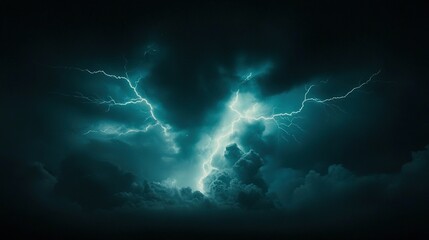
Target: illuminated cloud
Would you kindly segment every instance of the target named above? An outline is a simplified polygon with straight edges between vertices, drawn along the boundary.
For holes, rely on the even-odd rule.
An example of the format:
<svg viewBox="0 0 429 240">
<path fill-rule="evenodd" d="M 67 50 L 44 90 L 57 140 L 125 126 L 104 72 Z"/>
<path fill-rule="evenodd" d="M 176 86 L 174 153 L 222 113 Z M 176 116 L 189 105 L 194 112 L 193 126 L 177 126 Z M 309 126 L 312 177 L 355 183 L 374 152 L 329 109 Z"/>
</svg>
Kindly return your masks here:
<svg viewBox="0 0 429 240">
<path fill-rule="evenodd" d="M 290 4 L 248 3 L 213 1 L 189 4 L 185 2 L 167 4 L 152 1 L 140 7 L 135 4 L 75 4 L 64 6 L 60 3 L 30 4 L 24 8 L 18 4 L 7 4 L 2 19 L 3 52 L 1 90 L 2 128 L 0 175 L 2 216 L 6 232 L 18 237 L 33 238 L 51 236 L 71 238 L 140 238 L 154 235 L 160 238 L 215 238 L 236 237 L 265 239 L 326 238 L 412 238 L 413 233 L 426 233 L 428 151 L 424 148 L 428 143 L 429 130 L 427 64 L 424 7 L 410 4 L 364 2 L 330 3 L 303 2 Z"/>
</svg>

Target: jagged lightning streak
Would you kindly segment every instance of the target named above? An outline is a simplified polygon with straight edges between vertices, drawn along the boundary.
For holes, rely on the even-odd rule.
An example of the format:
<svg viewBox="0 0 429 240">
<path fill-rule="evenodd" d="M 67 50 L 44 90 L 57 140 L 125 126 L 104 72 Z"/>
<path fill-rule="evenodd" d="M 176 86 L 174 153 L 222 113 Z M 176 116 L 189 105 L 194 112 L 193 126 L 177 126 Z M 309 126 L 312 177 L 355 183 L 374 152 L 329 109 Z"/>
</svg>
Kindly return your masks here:
<svg viewBox="0 0 429 240">
<path fill-rule="evenodd" d="M 160 121 L 157 117 L 154 112 L 154 108 L 148 99 L 142 96 L 137 89 L 140 82 L 140 78 L 133 82 L 128 76 L 128 74 L 125 67 L 125 76 L 120 76 L 108 73 L 103 70 L 92 70 L 75 67 L 55 67 L 59 68 L 79 71 L 93 75 L 99 74 L 109 78 L 125 81 L 127 85 L 132 91 L 135 96 L 129 100 L 123 102 L 117 101 L 110 96 L 106 99 L 102 99 L 97 97 L 92 97 L 86 96 L 81 93 L 77 93 L 72 95 L 62 95 L 69 96 L 79 98 L 95 104 L 102 105 L 106 105 L 108 111 L 114 106 L 123 106 L 135 104 L 144 104 L 149 110 L 149 116 L 146 120 L 152 119 L 153 123 L 148 124 L 142 129 L 131 129 L 122 127 L 114 128 L 109 127 L 101 130 L 89 130 L 83 134 L 86 135 L 92 133 L 97 133 L 122 136 L 126 134 L 142 132 L 146 132 L 150 129 L 157 126 L 161 128 L 164 135 L 168 136 L 170 127 Z"/>
<path fill-rule="evenodd" d="M 240 90 L 236 91 L 232 100 L 228 106 L 230 111 L 235 114 L 235 118 L 215 140 L 213 148 L 208 157 L 203 163 L 202 169 L 204 173 L 198 182 L 198 187 L 200 191 L 204 192 L 204 180 L 212 171 L 218 169 L 212 165 L 213 160 L 218 153 L 222 146 L 224 146 L 223 142 L 231 137 L 235 131 L 236 125 L 242 121 L 271 121 L 275 123 L 278 129 L 294 138 L 297 141 L 296 137 L 288 132 L 287 128 L 294 126 L 299 129 L 302 130 L 294 121 L 304 109 L 307 103 L 329 104 L 331 102 L 346 98 L 352 93 L 368 84 L 376 76 L 380 73 L 380 70 L 371 75 L 369 79 L 354 87 L 342 95 L 323 99 L 312 97 L 307 97 L 315 85 L 312 85 L 307 88 L 299 108 L 296 110 L 288 112 L 274 113 L 268 116 L 262 115 L 257 116 L 249 115 L 250 110 L 243 112 L 236 108 L 240 95 Z M 246 76 L 245 81 L 248 81 L 252 75 L 250 74 Z M 281 122 L 286 119 L 288 123 Z"/>
</svg>

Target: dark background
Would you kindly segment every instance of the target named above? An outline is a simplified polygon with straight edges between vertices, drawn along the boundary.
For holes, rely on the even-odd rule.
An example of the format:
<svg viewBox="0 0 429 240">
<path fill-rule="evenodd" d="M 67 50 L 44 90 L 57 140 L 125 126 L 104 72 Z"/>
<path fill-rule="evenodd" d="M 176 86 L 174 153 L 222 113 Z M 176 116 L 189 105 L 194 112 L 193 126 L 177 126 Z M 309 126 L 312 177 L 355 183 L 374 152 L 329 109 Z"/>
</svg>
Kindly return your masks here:
<svg viewBox="0 0 429 240">
<path fill-rule="evenodd" d="M 429 83 L 427 79 L 428 31 L 425 8 L 414 3 L 394 1 L 305 1 L 290 4 L 210 1 L 203 2 L 123 2 L 115 4 L 104 3 L 48 2 L 33 4 L 3 3 L 1 22 L 1 153 L 2 217 L 6 223 L 1 227 L 13 234 L 31 234 L 50 237 L 140 237 L 153 234 L 175 237 L 179 235 L 209 237 L 220 236 L 243 237 L 287 236 L 301 238 L 345 237 L 350 238 L 414 237 L 425 234 L 424 223 L 429 209 L 425 201 L 429 195 L 427 171 L 429 166 L 428 150 L 424 148 L 429 142 Z M 263 174 L 270 190 L 277 193 L 280 202 L 286 203 L 286 209 L 228 210 L 210 207 L 170 208 L 158 212 L 156 207 L 131 207 L 123 209 L 105 199 L 112 193 L 135 191 L 128 189 L 135 178 L 160 181 L 170 176 L 199 168 L 195 147 L 203 133 L 209 134 L 219 118 L 236 82 L 233 74 L 240 65 L 256 66 L 267 59 L 276 64 L 270 73 L 255 79 L 260 90 L 258 98 L 263 101 L 317 79 L 330 79 L 329 83 L 341 90 L 368 78 L 373 72 L 382 71 L 370 87 L 347 103 L 338 103 L 350 114 L 335 116 L 329 121 L 316 121 L 308 126 L 312 134 L 304 135 L 302 143 L 279 149 L 279 145 L 270 140 L 256 141 L 251 137 L 260 133 L 257 125 L 251 126 L 241 137 L 241 142 L 254 149 L 267 161 Z M 100 85 L 91 85 L 89 76 L 73 72 L 65 72 L 48 66 L 77 66 L 121 74 L 125 58 L 135 70 L 142 66 L 151 66 L 144 90 L 147 95 L 158 107 L 160 116 L 177 132 L 182 132 L 176 140 L 182 151 L 173 163 L 159 161 L 167 152 L 164 141 L 157 132 L 130 139 L 83 139 L 78 136 L 88 122 L 107 119 L 132 124 L 135 118 L 131 111 L 115 112 L 106 117 L 105 110 L 57 95 L 82 89 L 101 91 Z M 101 171 L 106 177 L 98 186 L 84 190 L 74 186 L 79 171 Z M 145 57 L 146 46 L 153 43 L 162 50 L 157 55 Z M 305 115 L 311 120 L 319 117 L 317 109 Z M 145 148 L 141 141 L 155 142 L 157 147 Z M 297 193 L 294 181 L 299 182 L 305 193 Z M 183 187 L 191 184 L 191 180 L 183 178 Z M 336 93 L 335 87 L 321 94 Z M 218 72 L 219 67 L 226 70 L 224 76 Z M 238 55 L 244 60 L 237 64 Z"/>
</svg>

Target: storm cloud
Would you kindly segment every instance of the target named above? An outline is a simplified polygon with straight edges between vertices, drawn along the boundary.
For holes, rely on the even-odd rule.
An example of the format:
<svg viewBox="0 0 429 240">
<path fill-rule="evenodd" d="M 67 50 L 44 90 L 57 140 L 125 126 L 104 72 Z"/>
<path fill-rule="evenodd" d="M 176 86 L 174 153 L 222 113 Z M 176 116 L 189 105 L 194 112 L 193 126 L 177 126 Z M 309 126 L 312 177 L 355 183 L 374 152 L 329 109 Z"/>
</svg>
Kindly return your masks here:
<svg viewBox="0 0 429 240">
<path fill-rule="evenodd" d="M 424 219 L 427 214 L 429 155 L 428 75 L 426 70 L 427 42 L 424 7 L 395 1 L 377 3 L 361 1 L 319 3 L 315 1 L 285 4 L 209 1 L 205 3 L 162 3 L 84 4 L 40 3 L 24 7 L 8 3 L 1 22 L 2 35 L 1 74 L 1 186 L 2 217 L 6 223 L 5 228 L 18 235 L 89 237 L 132 237 L 156 234 L 160 236 L 238 237 L 349 238 L 417 237 L 424 234 Z M 295 116 L 272 119 L 255 117 L 299 110 L 309 86 L 313 85 L 308 97 L 322 99 L 342 95 L 370 78 L 374 73 L 378 73 L 371 81 L 345 98 L 325 104 L 310 102 Z"/>
</svg>

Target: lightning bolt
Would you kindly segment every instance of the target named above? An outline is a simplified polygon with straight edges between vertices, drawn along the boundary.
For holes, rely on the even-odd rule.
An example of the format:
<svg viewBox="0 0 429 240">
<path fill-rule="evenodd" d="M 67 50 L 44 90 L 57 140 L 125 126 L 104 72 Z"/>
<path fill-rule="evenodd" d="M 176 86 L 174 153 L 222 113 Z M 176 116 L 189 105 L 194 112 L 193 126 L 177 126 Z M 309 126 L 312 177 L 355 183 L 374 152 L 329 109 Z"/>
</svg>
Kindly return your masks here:
<svg viewBox="0 0 429 240">
<path fill-rule="evenodd" d="M 147 121 L 151 119 L 152 123 L 147 124 L 144 128 L 140 129 L 134 128 L 119 127 L 115 128 L 109 127 L 103 129 L 97 130 L 91 129 L 84 133 L 84 135 L 95 133 L 103 134 L 108 135 L 115 135 L 120 136 L 128 134 L 142 132 L 146 132 L 150 129 L 159 126 L 165 136 L 169 136 L 169 132 L 170 126 L 161 122 L 155 114 L 154 107 L 149 100 L 141 95 L 137 89 L 139 85 L 141 78 L 137 79 L 136 81 L 132 81 L 129 77 L 125 66 L 125 76 L 120 76 L 108 73 L 103 70 L 92 70 L 75 67 L 54 67 L 59 68 L 78 71 L 90 74 L 91 75 L 101 75 L 110 78 L 124 81 L 129 88 L 132 92 L 134 96 L 130 100 L 126 101 L 116 101 L 113 97 L 109 96 L 104 99 L 96 97 L 87 96 L 79 92 L 74 94 L 67 95 L 66 93 L 61 95 L 69 96 L 81 99 L 94 104 L 108 106 L 106 111 L 110 111 L 111 107 L 118 107 L 138 104 L 142 104 L 148 108 L 148 112 L 149 116 L 146 120 Z"/>
<path fill-rule="evenodd" d="M 276 113 L 273 111 L 270 115 L 258 114 L 254 105 L 249 109 L 243 111 L 237 106 L 240 102 L 240 88 L 234 93 L 228 107 L 229 112 L 234 115 L 233 119 L 224 127 L 220 130 L 214 140 L 210 142 L 210 150 L 202 165 L 202 175 L 197 184 L 198 189 L 204 193 L 204 180 L 212 171 L 217 169 L 213 164 L 213 160 L 226 143 L 235 133 L 237 125 L 243 122 L 253 122 L 258 121 L 271 122 L 284 134 L 299 142 L 295 135 L 288 130 L 293 127 L 301 131 L 305 131 L 299 125 L 295 123 L 295 119 L 300 119 L 300 114 L 309 103 L 321 104 L 341 110 L 338 106 L 332 104 L 332 102 L 345 99 L 358 90 L 364 87 L 372 81 L 375 76 L 379 75 L 380 70 L 373 74 L 365 81 L 347 91 L 345 94 L 322 99 L 314 97 L 309 97 L 311 90 L 317 85 L 311 85 L 307 87 L 302 100 L 298 109 L 292 111 Z M 122 126 L 116 127 L 109 126 L 101 129 L 91 129 L 83 133 L 84 135 L 97 134 L 121 136 L 135 133 L 146 132 L 152 128 L 159 127 L 172 147 L 176 154 L 179 150 L 174 141 L 169 137 L 169 132 L 170 126 L 159 120 L 155 113 L 155 109 L 149 100 L 141 95 L 138 90 L 141 78 L 134 81 L 129 78 L 125 65 L 125 76 L 121 76 L 108 73 L 103 70 L 93 70 L 75 67 L 55 67 L 65 69 L 78 71 L 93 75 L 101 75 L 108 78 L 124 81 L 134 96 L 127 101 L 119 101 L 110 96 L 103 98 L 88 96 L 78 92 L 70 95 L 62 94 L 63 95 L 78 98 L 94 104 L 106 106 L 108 112 L 113 107 L 121 107 L 129 105 L 143 104 L 148 110 L 148 116 L 145 121 L 152 121 L 141 128 L 130 128 Z M 252 72 L 242 77 L 242 80 L 239 86 L 253 79 L 254 75 Z M 282 138 L 287 141 L 289 140 L 282 135 Z"/>
<path fill-rule="evenodd" d="M 246 121 L 250 122 L 255 121 L 274 122 L 278 129 L 284 133 L 292 137 L 295 141 L 299 141 L 293 134 L 289 133 L 288 128 L 295 127 L 303 132 L 303 129 L 293 121 L 299 118 L 299 114 L 304 110 L 308 103 L 313 103 L 331 106 L 336 106 L 329 103 L 347 98 L 356 91 L 364 87 L 371 82 L 373 78 L 379 74 L 380 70 L 371 75 L 367 80 L 352 88 L 343 95 L 333 96 L 329 98 L 321 99 L 314 97 L 309 97 L 310 91 L 317 85 L 312 85 L 307 88 L 305 92 L 299 108 L 293 111 L 287 112 L 273 113 L 270 115 L 255 115 L 251 113 L 255 111 L 248 111 L 243 112 L 236 108 L 240 97 L 240 90 L 237 90 L 234 95 L 231 102 L 228 106 L 230 112 L 234 113 L 235 116 L 231 123 L 215 138 L 213 145 L 212 150 L 207 158 L 203 163 L 202 168 L 203 174 L 198 182 L 198 187 L 201 192 L 204 192 L 204 179 L 214 170 L 218 169 L 212 165 L 213 160 L 221 148 L 226 145 L 223 143 L 234 135 L 237 124 Z M 248 81 L 252 76 L 251 72 L 245 77 L 244 81 Z"/>
</svg>

